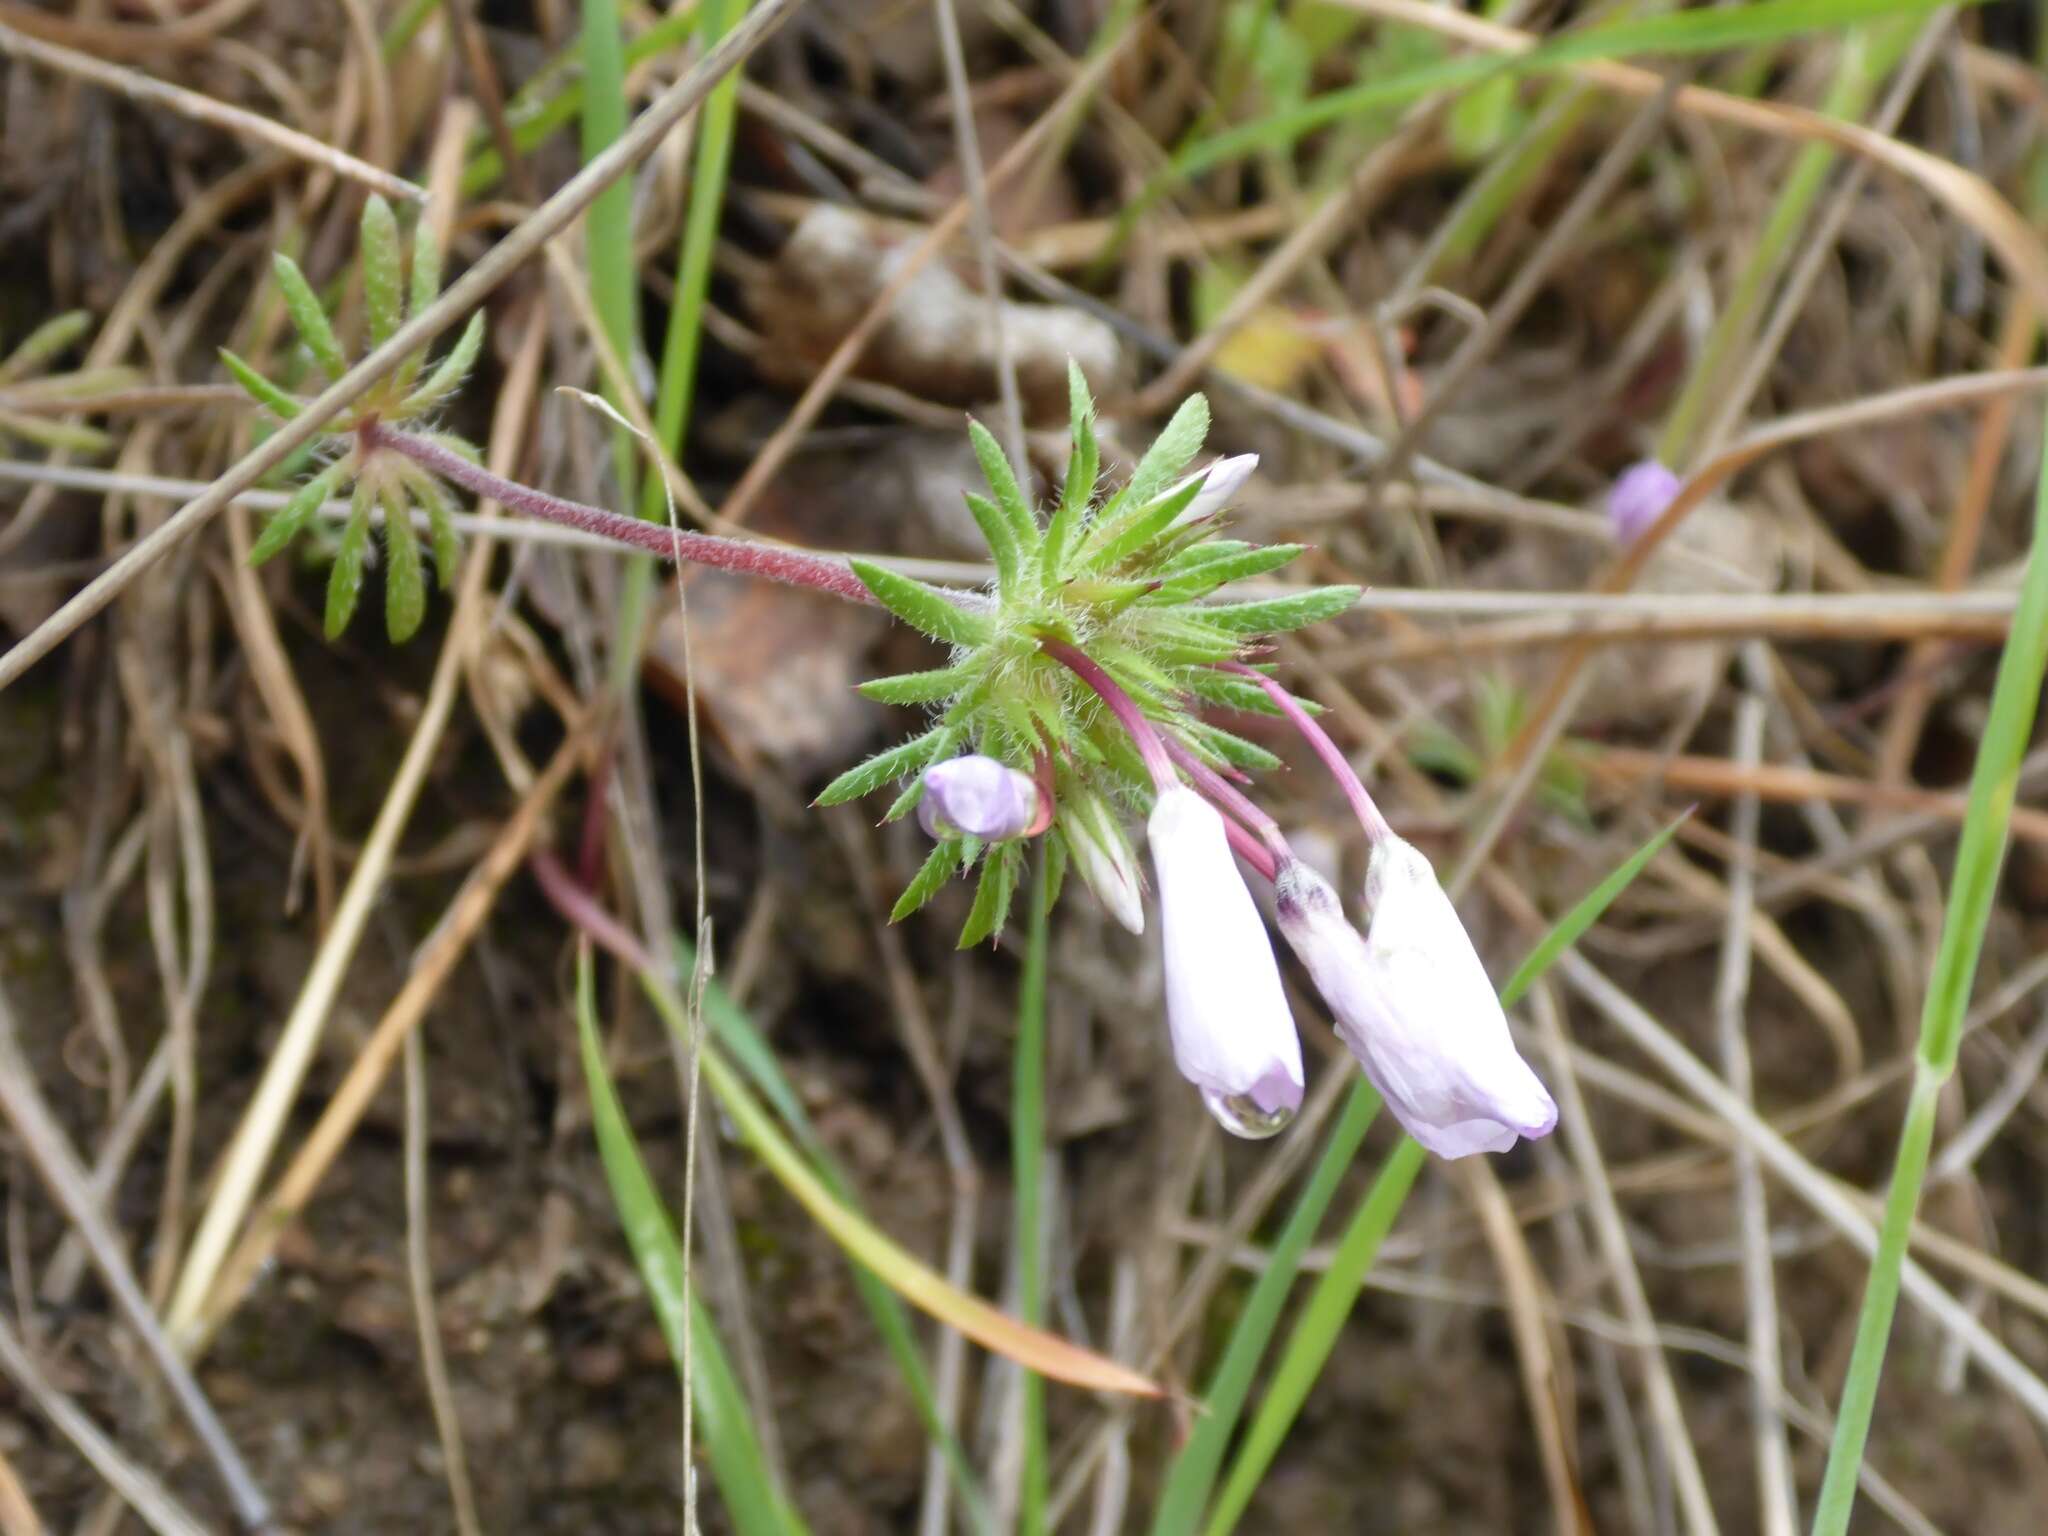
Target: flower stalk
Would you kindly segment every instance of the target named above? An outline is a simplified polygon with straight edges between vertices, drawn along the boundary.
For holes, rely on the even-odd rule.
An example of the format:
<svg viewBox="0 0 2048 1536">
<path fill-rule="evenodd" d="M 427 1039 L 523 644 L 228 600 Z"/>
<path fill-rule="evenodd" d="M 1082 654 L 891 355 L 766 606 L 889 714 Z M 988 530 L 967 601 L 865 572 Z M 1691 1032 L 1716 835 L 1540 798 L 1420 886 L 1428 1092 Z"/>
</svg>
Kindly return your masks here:
<svg viewBox="0 0 2048 1536">
<path fill-rule="evenodd" d="M 877 600 L 846 563 L 835 559 L 754 541 L 671 528 L 557 496 L 502 477 L 436 441 L 371 420 L 357 428 L 356 437 L 366 453 L 383 450 L 398 454 L 480 497 L 492 499 L 511 510 L 597 536 L 666 559 L 698 564 L 828 593 L 848 601 L 871 605 Z"/>
</svg>

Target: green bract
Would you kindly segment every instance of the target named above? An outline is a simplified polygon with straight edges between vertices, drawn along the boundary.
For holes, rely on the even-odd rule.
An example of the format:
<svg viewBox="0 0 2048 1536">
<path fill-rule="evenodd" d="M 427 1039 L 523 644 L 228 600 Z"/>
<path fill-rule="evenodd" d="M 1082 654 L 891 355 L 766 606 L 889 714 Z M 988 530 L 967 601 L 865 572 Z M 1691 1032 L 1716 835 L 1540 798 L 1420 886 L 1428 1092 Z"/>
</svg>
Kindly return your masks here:
<svg viewBox="0 0 2048 1536">
<path fill-rule="evenodd" d="M 477 360 L 484 337 L 484 315 L 475 313 L 454 345 L 424 378 L 426 351 L 412 354 L 325 427 L 335 457 L 271 519 L 251 550 L 252 563 L 265 561 L 293 542 L 325 500 L 347 495 L 352 505 L 333 557 L 324 619 L 329 637 L 338 636 L 354 614 L 369 550 L 373 514 L 381 516 L 385 528 L 387 630 L 393 641 L 404 641 L 417 630 L 425 611 L 425 578 L 415 513 L 423 514 L 430 532 L 434 567 L 443 588 L 451 583 L 459 550 L 448 492 L 435 475 L 401 455 L 368 447 L 361 430 L 373 423 L 396 428 L 432 415 L 455 392 Z M 371 196 L 362 215 L 359 252 L 368 335 L 372 347 L 394 335 L 406 314 L 418 314 L 440 291 L 440 254 L 424 219 L 414 233 L 409 288 L 396 216 L 383 197 Z M 292 258 L 278 253 L 272 265 L 280 295 L 310 359 L 330 381 L 345 374 L 349 361 L 320 299 Z M 221 354 L 226 369 L 258 405 L 281 420 L 297 416 L 305 403 L 225 348 Z M 423 434 L 473 460 L 475 447 L 448 434 Z"/>
<path fill-rule="evenodd" d="M 1262 690 L 1214 669 L 1217 663 L 1240 659 L 1258 636 L 1297 629 L 1339 613 L 1357 599 L 1355 587 L 1318 587 L 1244 603 L 1213 601 L 1220 587 L 1273 571 L 1301 552 L 1302 545 L 1260 546 L 1215 537 L 1218 521 L 1206 507 L 1186 516 L 1202 489 L 1201 476 L 1181 478 L 1207 434 L 1209 407 L 1199 394 L 1184 402 L 1122 488 L 1098 501 L 1100 457 L 1086 381 L 1071 365 L 1072 455 L 1061 497 L 1043 516 L 1031 507 L 1001 446 L 978 422 L 969 432 L 991 495 L 966 497 L 990 550 L 996 581 L 980 593 L 951 593 L 859 560 L 852 567 L 883 607 L 952 650 L 948 666 L 868 682 L 862 692 L 885 703 L 930 706 L 935 723 L 925 733 L 851 768 L 826 787 L 818 802 L 834 804 L 907 780 L 886 819 L 908 814 L 921 796 L 920 772 L 942 758 L 965 752 L 983 753 L 1050 784 L 1055 804 L 1048 854 L 1064 865 L 1069 834 L 1062 806 L 1095 796 L 1136 808 L 1148 803 L 1153 785 L 1128 738 L 1088 686 L 1041 647 L 1048 639 L 1077 647 L 1105 670 L 1166 736 L 1213 767 L 1259 770 L 1277 765 L 1265 750 L 1195 716 L 1205 703 L 1265 714 L 1278 712 Z M 979 887 L 960 942 L 965 946 L 999 933 L 1026 861 L 1016 843 L 982 849 L 969 838 L 941 841 L 896 906 L 898 919 L 917 909 L 955 874 L 979 868 Z"/>
</svg>

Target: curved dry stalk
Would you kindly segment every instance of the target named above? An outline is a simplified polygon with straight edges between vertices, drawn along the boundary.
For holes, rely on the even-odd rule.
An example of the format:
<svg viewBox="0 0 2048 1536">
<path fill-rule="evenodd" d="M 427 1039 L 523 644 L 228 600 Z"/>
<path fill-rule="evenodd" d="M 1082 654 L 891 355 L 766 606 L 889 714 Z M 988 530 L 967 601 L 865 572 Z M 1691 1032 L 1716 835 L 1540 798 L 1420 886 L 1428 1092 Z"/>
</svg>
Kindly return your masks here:
<svg viewBox="0 0 2048 1536">
<path fill-rule="evenodd" d="M 443 1348 L 435 1301 L 429 1237 L 430 1192 L 428 1174 L 429 1106 L 424 1047 L 417 1029 L 405 1036 L 403 1055 L 403 1151 L 407 1270 L 421 1352 L 422 1369 L 442 1454 L 458 1536 L 482 1536 L 461 1430 Z"/>
<path fill-rule="evenodd" d="M 131 1459 L 77 1404 L 44 1376 L 27 1347 L 0 1313 L 0 1368 L 107 1484 L 157 1536 L 208 1536 L 208 1530 L 152 1473 Z"/>
<path fill-rule="evenodd" d="M 372 350 L 287 422 L 127 552 L 0 658 L 0 688 L 5 688 L 120 594 L 139 572 L 207 523 L 237 493 L 253 488 L 262 477 L 319 434 L 321 427 L 477 304 L 581 212 L 611 183 L 652 150 L 662 137 L 695 108 L 724 74 L 737 67 L 793 10 L 800 0 L 762 0 L 677 83 L 663 92 L 606 151 L 597 156 L 444 291 L 437 300 L 400 326 L 385 344 Z M 6 4 L 0 14 L 12 20 L 17 8 Z M 272 175 L 274 166 L 252 168 Z"/>
<path fill-rule="evenodd" d="M 491 910 L 502 887 L 528 855 L 552 803 L 593 747 L 593 722 L 589 716 L 569 722 L 569 734 L 450 903 L 446 913 L 416 957 L 405 981 L 235 1250 L 207 1274 L 210 1282 L 183 1333 L 195 1351 L 211 1338 L 248 1293 L 270 1259 L 282 1234 L 308 1203 L 385 1079 L 407 1035 L 416 1028 Z"/>
<path fill-rule="evenodd" d="M 1755 1449 L 1760 1521 L 1762 1536 L 1794 1536 L 1798 1521 L 1797 1497 L 1784 1422 L 1775 1405 L 1783 1393 L 1779 1322 L 1768 1214 L 1760 1169 L 1754 1149 L 1738 1139 L 1733 1146 L 1736 1218 L 1741 1245 L 1752 1390 L 1752 1434 Z M 1747 1026 L 1756 853 L 1761 801 L 1752 788 L 1737 796 L 1732 827 L 1738 851 L 1729 871 L 1726 923 L 1715 999 L 1719 1055 L 1731 1091 L 1753 1104 L 1754 1091 Z M 1766 707 L 1760 695 L 1746 691 L 1739 701 L 1736 725 L 1736 762 L 1753 770 L 1762 759 Z"/>
<path fill-rule="evenodd" d="M 1857 1249 L 1867 1255 L 1876 1249 L 1877 1230 L 1864 1208 L 1797 1151 L 1651 1015 L 1575 950 L 1566 950 L 1555 967 L 1566 982 L 1694 1096 L 1755 1149 L 1760 1160 Z M 2048 1385 L 1979 1319 L 1909 1257 L 1903 1267 L 1902 1290 L 1956 1340 L 1984 1370 L 2014 1395 L 2036 1421 L 2048 1426 Z M 1519 893 L 1496 890 L 1520 909 Z"/>
<path fill-rule="evenodd" d="M 423 200 L 426 194 L 421 186 L 337 149 L 316 138 L 255 113 L 54 42 L 33 37 L 0 20 L 0 54 L 26 59 L 116 92 L 142 104 L 159 106 L 198 121 L 257 141 L 408 203 Z"/>
<path fill-rule="evenodd" d="M 272 1519 L 269 1502 L 147 1299 L 120 1242 L 93 1193 L 87 1172 L 35 1081 L 33 1069 L 20 1046 L 12 1006 L 0 990 L 0 1107 L 66 1218 L 80 1231 L 91 1257 L 124 1321 L 133 1329 L 213 1465 L 241 1524 L 251 1532 L 266 1532 Z"/>
</svg>

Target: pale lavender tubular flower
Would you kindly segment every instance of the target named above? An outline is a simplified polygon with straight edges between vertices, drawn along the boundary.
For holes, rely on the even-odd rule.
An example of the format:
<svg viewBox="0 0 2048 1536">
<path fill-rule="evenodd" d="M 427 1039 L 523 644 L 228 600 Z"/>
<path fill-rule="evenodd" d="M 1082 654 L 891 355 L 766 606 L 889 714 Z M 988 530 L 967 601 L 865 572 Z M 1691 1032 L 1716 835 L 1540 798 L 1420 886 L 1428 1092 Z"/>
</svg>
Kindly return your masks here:
<svg viewBox="0 0 2048 1536">
<path fill-rule="evenodd" d="M 1374 846 L 1367 879 L 1370 926 L 1363 937 L 1348 923 L 1335 890 L 1299 861 L 1283 867 L 1275 884 L 1279 925 L 1334 1014 L 1338 1033 L 1402 1125 L 1428 1150 L 1446 1159 L 1510 1149 L 1519 1137 L 1539 1138 L 1554 1129 L 1558 1112 L 1551 1097 L 1514 1048 L 1500 1003 L 1462 926 L 1426 859 L 1403 840 L 1388 833 Z"/>
<path fill-rule="evenodd" d="M 1631 544 L 1656 521 L 1677 495 L 1683 484 L 1679 476 L 1656 460 L 1646 460 L 1632 466 L 1621 475 L 1610 490 L 1607 502 L 1607 517 L 1615 535 L 1624 546 Z"/>
<path fill-rule="evenodd" d="M 1132 847 L 1113 813 L 1100 798 L 1083 790 L 1061 796 L 1060 822 L 1072 860 L 1072 866 L 1112 918 L 1133 934 L 1143 934 L 1145 922 L 1140 876 Z"/>
<path fill-rule="evenodd" d="M 1147 826 L 1160 897 L 1168 1021 L 1177 1068 L 1202 1091 L 1207 1107 L 1226 1131 L 1253 1139 L 1277 1134 L 1301 1107 L 1305 1082 L 1299 1041 L 1264 925 L 1233 859 L 1220 813 L 1190 787 L 1177 784 L 1161 788 Z"/>
<path fill-rule="evenodd" d="M 988 757 L 968 754 L 933 765 L 923 773 L 924 793 L 918 804 L 919 823 L 935 838 L 971 836 L 987 843 L 1017 838 L 1033 828 L 1041 812 L 1040 790 L 1030 777 Z"/>
<path fill-rule="evenodd" d="M 1174 528 L 1183 528 L 1217 515 L 1228 507 L 1256 469 L 1259 459 L 1255 453 L 1223 458 L 1205 469 L 1176 483 L 1166 494 L 1173 495 L 1184 489 L 1189 480 L 1200 480 L 1201 488 L 1174 520 Z"/>
</svg>

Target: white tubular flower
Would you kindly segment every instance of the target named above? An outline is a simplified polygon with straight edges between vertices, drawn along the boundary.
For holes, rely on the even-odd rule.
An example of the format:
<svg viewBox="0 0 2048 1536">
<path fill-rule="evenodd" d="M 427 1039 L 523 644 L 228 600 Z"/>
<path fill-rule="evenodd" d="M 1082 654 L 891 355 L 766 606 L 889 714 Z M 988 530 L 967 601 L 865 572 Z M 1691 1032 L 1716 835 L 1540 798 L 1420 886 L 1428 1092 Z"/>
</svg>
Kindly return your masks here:
<svg viewBox="0 0 2048 1536">
<path fill-rule="evenodd" d="M 1547 1091 L 1515 1050 L 1499 1000 L 1454 910 L 1424 856 L 1391 833 L 1374 846 L 1367 879 L 1370 924 L 1363 938 L 1347 921 L 1336 893 L 1321 877 L 1296 861 L 1281 870 L 1275 886 L 1280 927 L 1331 1008 L 1338 1033 L 1403 1126 L 1429 1151 L 1446 1158 L 1509 1150 L 1519 1137 L 1539 1138 L 1554 1129 L 1558 1110 Z"/>
<path fill-rule="evenodd" d="M 1133 934 L 1143 934 L 1145 923 L 1140 877 L 1133 849 L 1113 813 L 1096 795 L 1082 791 L 1062 794 L 1059 815 L 1074 869 L 1114 920 Z"/>
<path fill-rule="evenodd" d="M 1147 824 L 1160 897 L 1168 1023 L 1178 1070 L 1201 1090 L 1211 1112 L 1227 1131 L 1246 1137 L 1273 1136 L 1291 1120 L 1302 1102 L 1305 1081 L 1299 1042 L 1267 933 L 1231 854 L 1220 813 L 1191 788 L 1177 785 L 1161 789 Z"/>
<path fill-rule="evenodd" d="M 935 764 L 923 773 L 924 793 L 918 805 L 919 822 L 932 837 L 972 836 L 984 842 L 998 842 L 1022 836 L 1033 829 L 1041 813 L 1041 795 L 1036 783 L 1028 776 L 986 756 L 966 755 Z"/>
<path fill-rule="evenodd" d="M 1183 528 L 1215 516 L 1228 507 L 1256 469 L 1259 459 L 1255 453 L 1223 458 L 1207 468 L 1176 483 L 1166 494 L 1173 495 L 1184 489 L 1190 480 L 1199 480 L 1202 487 L 1174 520 L 1174 528 Z"/>
</svg>

